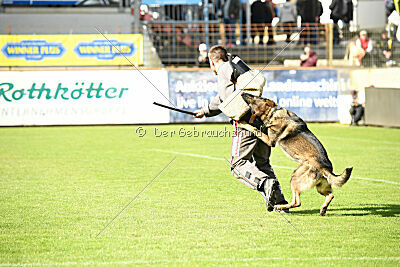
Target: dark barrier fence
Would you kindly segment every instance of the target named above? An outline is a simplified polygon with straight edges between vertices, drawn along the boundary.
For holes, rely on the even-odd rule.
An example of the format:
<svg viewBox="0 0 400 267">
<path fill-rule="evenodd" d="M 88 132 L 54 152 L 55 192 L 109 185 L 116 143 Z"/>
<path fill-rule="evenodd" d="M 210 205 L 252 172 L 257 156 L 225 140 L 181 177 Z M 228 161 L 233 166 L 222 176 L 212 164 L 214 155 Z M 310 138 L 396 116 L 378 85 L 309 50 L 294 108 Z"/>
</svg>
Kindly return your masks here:
<svg viewBox="0 0 400 267">
<path fill-rule="evenodd" d="M 400 108 L 399 104 L 400 96 L 400 88 L 383 88 L 369 87 L 365 89 L 365 96 L 366 100 L 365 105 L 365 123 L 368 125 L 374 125 L 392 127 L 400 127 Z"/>
</svg>

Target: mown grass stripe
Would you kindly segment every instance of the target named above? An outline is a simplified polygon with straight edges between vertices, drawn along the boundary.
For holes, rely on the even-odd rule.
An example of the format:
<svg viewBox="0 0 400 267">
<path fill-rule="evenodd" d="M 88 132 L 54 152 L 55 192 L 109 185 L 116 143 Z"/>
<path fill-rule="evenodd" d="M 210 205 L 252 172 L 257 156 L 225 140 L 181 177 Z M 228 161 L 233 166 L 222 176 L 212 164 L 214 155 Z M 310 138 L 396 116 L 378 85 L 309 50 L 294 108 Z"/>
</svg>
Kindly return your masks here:
<svg viewBox="0 0 400 267">
<path fill-rule="evenodd" d="M 189 156 L 207 159 L 214 160 L 224 161 L 224 158 L 211 157 L 211 156 L 197 154 L 181 152 L 171 151 L 167 150 L 153 149 L 153 151 L 161 152 L 165 153 L 169 153 L 173 154 Z M 400 185 L 400 182 L 397 182 L 388 180 L 372 178 L 364 177 L 350 177 L 353 179 L 363 180 L 368 181 L 386 183 L 391 184 Z M 276 168 L 287 169 L 295 169 L 292 167 L 275 165 L 272 165 L 272 167 Z"/>
<path fill-rule="evenodd" d="M 77 265 L 81 266 L 94 265 L 119 265 L 142 264 L 149 264 L 172 263 L 184 263 L 197 262 L 195 263 L 220 262 L 222 263 L 227 262 L 244 262 L 267 261 L 321 261 L 325 260 L 336 261 L 396 261 L 394 262 L 400 261 L 400 257 L 292 257 L 294 258 L 286 257 L 261 257 L 259 258 L 245 258 L 239 259 L 235 258 L 207 259 L 185 260 L 151 260 L 147 261 L 145 260 L 123 261 L 101 262 L 92 261 L 84 262 L 64 262 L 42 263 L 39 262 L 35 263 L 4 263 L 0 264 L 0 266 L 7 266 L 11 267 L 16 266 L 72 266 Z"/>
</svg>

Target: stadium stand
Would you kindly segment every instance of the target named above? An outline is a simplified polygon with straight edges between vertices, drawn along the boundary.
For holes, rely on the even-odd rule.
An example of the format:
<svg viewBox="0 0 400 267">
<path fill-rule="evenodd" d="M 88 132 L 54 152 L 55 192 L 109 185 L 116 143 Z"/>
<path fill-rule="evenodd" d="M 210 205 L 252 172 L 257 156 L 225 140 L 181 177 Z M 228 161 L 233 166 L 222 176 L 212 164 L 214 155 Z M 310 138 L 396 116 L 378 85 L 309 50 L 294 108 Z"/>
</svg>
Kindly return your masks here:
<svg viewBox="0 0 400 267">
<path fill-rule="evenodd" d="M 66 34 L 77 33 L 96 34 L 95 27 L 101 27 L 107 33 L 143 33 L 146 51 L 152 51 L 152 59 L 155 51 L 158 58 L 145 65 L 145 67 L 164 66 L 196 66 L 197 47 L 201 43 L 205 43 L 209 46 L 226 43 L 226 25 L 222 22 L 221 5 L 220 1 L 212 2 L 195 0 L 182 2 L 187 3 L 173 5 L 166 1 L 159 2 L 149 0 L 143 1 L 140 9 L 135 6 L 135 0 L 131 3 L 124 1 L 80 1 L 73 3 L 69 1 L 62 2 L 58 1 L 45 2 L 41 1 L 26 2 L 25 1 L 2 1 L 0 21 L 0 34 Z M 299 21 L 296 28 L 291 26 L 293 43 L 287 46 L 285 25 L 280 24 L 276 21 L 271 24 L 264 24 L 265 38 L 261 41 L 258 35 L 252 39 L 250 33 L 255 29 L 259 29 L 260 25 L 245 23 L 249 16 L 245 3 L 243 4 L 234 35 L 235 43 L 228 49 L 235 54 L 240 54 L 245 61 L 253 65 L 264 65 L 272 60 L 278 54 L 277 58 L 272 63 L 276 65 L 294 65 L 290 61 L 298 60 L 299 56 L 303 52 L 304 45 L 300 42 L 298 34 L 301 30 Z M 358 35 L 360 29 L 356 27 L 343 27 L 339 30 L 341 41 L 334 44 L 333 36 L 334 32 L 332 23 L 311 23 L 307 25 L 318 30 L 311 41 L 313 50 L 317 52 L 319 60 L 319 66 L 351 66 L 349 55 L 351 44 Z M 400 42 L 393 41 L 393 62 L 400 62 Z M 382 28 L 368 30 L 371 39 L 375 42 L 379 41 Z M 382 66 L 378 59 L 378 50 L 374 49 L 372 59 L 371 66 Z M 274 43 L 269 45 L 268 33 L 272 28 Z M 136 19 L 135 12 L 140 12 L 140 23 Z M 28 5 L 39 5 L 42 7 L 33 7 Z"/>
</svg>

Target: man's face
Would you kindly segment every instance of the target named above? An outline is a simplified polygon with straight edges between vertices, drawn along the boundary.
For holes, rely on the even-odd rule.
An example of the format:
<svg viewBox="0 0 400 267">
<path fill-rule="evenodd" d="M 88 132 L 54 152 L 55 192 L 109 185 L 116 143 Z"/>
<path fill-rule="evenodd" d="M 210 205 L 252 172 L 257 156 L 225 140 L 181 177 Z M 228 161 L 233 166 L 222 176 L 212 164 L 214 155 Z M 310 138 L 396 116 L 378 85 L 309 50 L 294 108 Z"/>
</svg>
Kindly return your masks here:
<svg viewBox="0 0 400 267">
<path fill-rule="evenodd" d="M 214 58 L 209 54 L 208 56 L 209 56 L 210 67 L 212 71 L 213 71 L 216 76 L 217 74 L 217 70 L 214 62 Z"/>
<path fill-rule="evenodd" d="M 310 52 L 310 47 L 306 46 L 304 49 L 304 53 L 307 54 L 311 53 Z"/>
<path fill-rule="evenodd" d="M 367 38 L 367 34 L 361 34 L 361 39 L 366 40 Z"/>
</svg>

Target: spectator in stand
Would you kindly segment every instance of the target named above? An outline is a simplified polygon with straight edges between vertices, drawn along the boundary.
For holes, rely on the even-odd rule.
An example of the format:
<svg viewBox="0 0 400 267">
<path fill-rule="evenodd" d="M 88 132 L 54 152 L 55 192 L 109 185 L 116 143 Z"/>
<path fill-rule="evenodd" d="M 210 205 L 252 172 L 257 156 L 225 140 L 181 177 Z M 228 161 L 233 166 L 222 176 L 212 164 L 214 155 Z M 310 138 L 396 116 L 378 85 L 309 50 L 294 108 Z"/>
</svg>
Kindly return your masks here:
<svg viewBox="0 0 400 267">
<path fill-rule="evenodd" d="M 344 24 L 344 28 L 347 29 L 349 28 L 349 24 L 353 19 L 354 8 L 352 0 L 345 0 L 344 3 L 344 8 L 345 10 L 343 20 Z"/>
<path fill-rule="evenodd" d="M 197 58 L 196 65 L 199 67 L 209 67 L 209 60 L 207 50 L 207 45 L 205 43 L 201 43 L 199 46 L 199 54 Z"/>
<path fill-rule="evenodd" d="M 363 66 L 371 66 L 372 64 L 372 59 L 371 52 L 373 48 L 372 40 L 368 37 L 367 33 L 365 30 L 361 30 L 363 31 L 360 31 L 360 36 L 356 41 L 356 46 L 358 49 L 358 56 L 359 64 Z"/>
<path fill-rule="evenodd" d="M 302 41 L 305 45 L 310 43 L 311 44 L 317 44 L 317 34 L 320 18 L 323 12 L 322 3 L 318 0 L 297 0 L 296 5 L 298 15 L 301 17 L 301 24 L 304 29 L 300 37 L 300 41 Z"/>
<path fill-rule="evenodd" d="M 395 9 L 400 15 L 400 0 L 393 0 Z"/>
<path fill-rule="evenodd" d="M 344 19 L 344 15 L 346 11 L 345 8 L 345 0 L 332 0 L 331 4 L 330 4 L 329 8 L 331 11 L 330 17 L 333 21 L 334 25 L 333 26 L 333 44 L 339 44 L 340 42 L 340 37 L 339 30 L 338 21 Z"/>
<path fill-rule="evenodd" d="M 400 25 L 398 24 L 394 26 L 393 31 L 393 32 L 396 37 L 398 42 L 399 41 L 400 43 L 400 27 L 399 29 Z M 397 14 L 399 14 L 400 16 L 400 0 L 393 0 L 394 6 L 395 11 L 396 9 Z"/>
<path fill-rule="evenodd" d="M 251 6 L 251 12 L 252 34 L 252 38 L 254 43 L 255 35 L 259 35 L 260 40 L 259 43 L 263 45 L 263 42 L 265 27 L 268 26 L 268 40 L 267 44 L 274 44 L 273 35 L 273 30 L 271 25 L 272 21 L 275 16 L 275 13 L 273 5 L 271 1 L 261 0 L 256 0 Z"/>
<path fill-rule="evenodd" d="M 392 66 L 396 64 L 393 60 L 393 51 L 394 49 L 393 38 L 388 38 L 388 33 L 384 30 L 381 34 L 381 38 L 379 42 L 377 43 L 378 57 L 378 61 L 379 61 L 378 65 L 381 66 L 383 62 L 384 63 L 388 66 Z"/>
<path fill-rule="evenodd" d="M 279 7 L 279 23 L 283 26 L 283 30 L 287 37 L 286 38 L 286 42 L 290 42 L 290 38 L 292 33 L 296 28 L 297 22 L 297 12 L 295 3 L 291 0 L 286 0 L 286 2 Z"/>
<path fill-rule="evenodd" d="M 387 17 L 391 15 L 390 14 L 395 10 L 394 0 L 384 0 L 385 6 L 386 15 Z"/>
<path fill-rule="evenodd" d="M 333 43 L 335 44 L 339 44 L 340 42 L 340 38 L 338 22 L 340 19 L 343 23 L 345 28 L 347 28 L 349 23 L 353 18 L 353 7 L 352 0 L 332 0 L 331 5 L 330 3 L 329 9 L 331 10 L 331 14 L 330 17 L 333 21 L 334 25 L 333 32 Z"/>
<path fill-rule="evenodd" d="M 365 103 L 364 105 L 365 99 L 365 95 L 363 99 L 361 94 L 359 98 L 359 93 L 355 90 L 354 89 L 351 93 L 352 97 L 352 102 L 351 107 L 349 111 L 352 119 L 351 121 L 351 125 L 349 126 L 358 126 L 359 121 L 363 118 Z"/>
<path fill-rule="evenodd" d="M 311 48 L 308 44 L 304 49 L 304 55 L 303 53 L 300 57 L 301 61 L 300 64 L 302 67 L 313 67 L 317 65 L 317 59 L 318 61 L 317 55 Z"/>
<path fill-rule="evenodd" d="M 388 22 L 393 25 L 393 32 L 392 36 L 396 36 L 395 40 L 397 39 L 398 42 L 400 42 L 400 0 L 385 0 L 385 4 L 386 10 L 388 17 Z"/>
<path fill-rule="evenodd" d="M 225 46 L 231 47 L 236 44 L 235 32 L 236 30 L 236 23 L 239 16 L 240 4 L 240 0 L 224 0 L 223 5 L 224 21 L 226 29 L 226 41 L 227 45 Z"/>
</svg>

